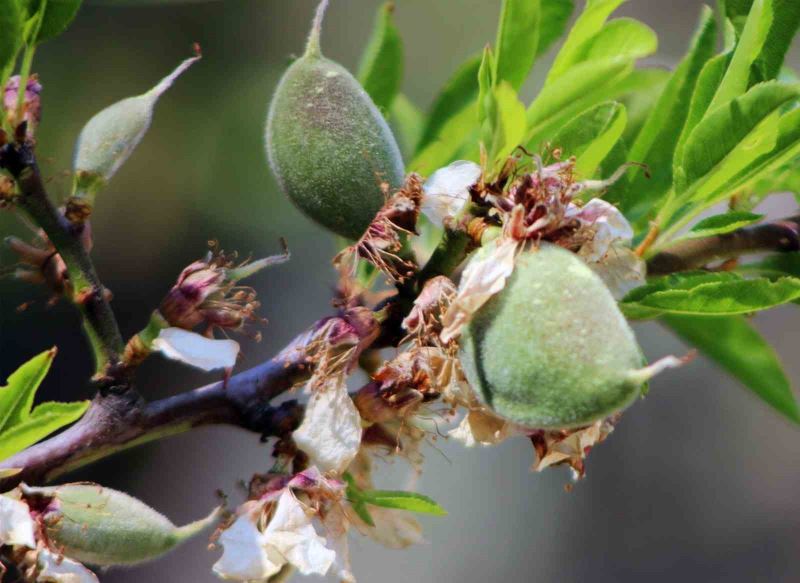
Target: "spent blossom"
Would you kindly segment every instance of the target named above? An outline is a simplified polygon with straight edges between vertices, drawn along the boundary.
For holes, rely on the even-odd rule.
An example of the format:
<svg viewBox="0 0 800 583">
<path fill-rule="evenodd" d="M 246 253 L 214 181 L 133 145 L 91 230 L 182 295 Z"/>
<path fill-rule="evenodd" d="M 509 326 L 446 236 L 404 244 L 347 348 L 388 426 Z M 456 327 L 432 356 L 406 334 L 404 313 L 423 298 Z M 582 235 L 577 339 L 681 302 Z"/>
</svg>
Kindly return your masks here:
<svg viewBox="0 0 800 583">
<path fill-rule="evenodd" d="M 38 80 L 38 76 L 34 74 L 28 78 L 23 94 L 24 101 L 21 110 L 18 106 L 18 100 L 20 92 L 20 84 L 21 80 L 19 75 L 15 75 L 9 78 L 4 89 L 3 100 L 3 106 L 8 124 L 14 128 L 27 121 L 27 133 L 30 138 L 41 119 L 41 96 L 42 86 Z M 19 118 L 18 113 L 22 114 Z"/>
</svg>

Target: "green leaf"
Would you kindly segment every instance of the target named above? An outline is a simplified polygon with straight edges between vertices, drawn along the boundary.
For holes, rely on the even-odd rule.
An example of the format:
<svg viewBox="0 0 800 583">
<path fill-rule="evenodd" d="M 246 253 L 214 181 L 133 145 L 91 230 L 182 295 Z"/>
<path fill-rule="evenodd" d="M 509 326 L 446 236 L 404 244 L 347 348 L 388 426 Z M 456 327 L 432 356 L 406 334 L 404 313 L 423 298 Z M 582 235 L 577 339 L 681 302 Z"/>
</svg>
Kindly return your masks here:
<svg viewBox="0 0 800 583">
<path fill-rule="evenodd" d="M 44 403 L 34 409 L 29 419 L 19 423 L 7 430 L 0 433 L 0 460 L 6 459 L 18 452 L 36 443 L 57 430 L 78 420 L 85 412 L 89 403 L 85 402 L 59 403 L 52 402 Z"/>
<path fill-rule="evenodd" d="M 800 4 L 795 0 L 772 0 L 773 17 L 767 37 L 760 52 L 751 69 L 751 83 L 777 78 L 785 57 L 800 24 Z M 737 34 L 741 34 L 746 17 L 752 6 L 753 0 L 724 2 L 724 13 L 735 25 Z"/>
<path fill-rule="evenodd" d="M 732 57 L 731 62 L 715 94 L 709 107 L 709 111 L 713 111 L 717 107 L 724 105 L 745 92 L 749 86 L 750 74 L 751 67 L 761 50 L 768 35 L 773 17 L 772 0 L 754 0 L 751 9 Z"/>
<path fill-rule="evenodd" d="M 401 87 L 403 75 L 404 56 L 402 40 L 393 21 L 394 3 L 390 1 L 385 3 L 378 12 L 372 34 L 361 60 L 358 76 L 359 81 L 375 103 L 384 113 L 389 111 Z"/>
<path fill-rule="evenodd" d="M 771 281 L 765 278 L 755 279 L 742 279 L 734 274 L 729 274 L 733 279 L 722 280 L 711 278 L 707 281 L 696 279 L 691 287 L 684 285 L 660 290 L 645 294 L 640 287 L 634 290 L 623 299 L 621 306 L 627 315 L 629 307 L 632 318 L 653 317 L 659 312 L 672 314 L 722 316 L 749 313 L 774 307 L 800 299 L 800 278 L 784 277 Z M 632 294 L 636 294 L 636 300 L 632 299 Z"/>
<path fill-rule="evenodd" d="M 425 122 L 425 117 L 421 110 L 402 93 L 397 95 L 392 105 L 390 113 L 390 124 L 400 143 L 403 154 L 405 159 L 410 159 L 422 134 Z"/>
<path fill-rule="evenodd" d="M 746 93 L 707 115 L 696 127 L 686 141 L 681 166 L 681 175 L 676 177 L 676 185 L 679 194 L 697 181 L 706 179 L 703 190 L 693 196 L 698 200 L 732 177 L 761 155 L 769 152 L 775 147 L 779 133 L 779 109 L 799 96 L 798 87 L 772 81 L 754 86 Z"/>
<path fill-rule="evenodd" d="M 411 492 L 382 490 L 369 490 L 362 492 L 364 502 L 371 505 L 388 508 L 398 509 L 413 512 L 438 516 L 444 516 L 448 512 L 427 496 Z"/>
<path fill-rule="evenodd" d="M 527 116 L 528 134 L 524 143 L 533 149 L 538 149 L 542 142 L 551 139 L 560 128 L 577 115 L 595 105 L 604 101 L 613 100 L 633 88 L 626 84 L 631 77 L 632 63 L 627 60 L 611 59 L 580 64 L 574 67 L 566 74 L 544 88 L 528 108 Z"/>
<path fill-rule="evenodd" d="M 786 276 L 790 276 L 800 278 L 800 253 L 792 252 L 770 255 L 762 260 L 754 263 L 744 264 L 739 267 L 737 271 L 748 274 L 756 274 L 775 279 Z"/>
<path fill-rule="evenodd" d="M 641 170 L 632 170 L 629 179 L 623 183 L 625 195 L 615 197 L 619 201 L 621 210 L 627 214 L 634 208 L 639 209 L 637 214 L 641 215 L 668 191 L 672 183 L 672 160 L 688 111 L 694 89 L 704 65 L 713 54 L 716 41 L 714 13 L 705 6 L 688 52 L 670 78 L 630 149 L 629 160 L 647 164 L 651 175 L 649 180 Z"/>
<path fill-rule="evenodd" d="M 585 61 L 591 61 L 612 58 L 627 58 L 638 59 L 652 54 L 657 50 L 658 42 L 656 34 L 651 28 L 639 21 L 629 18 L 619 18 L 609 22 L 591 39 L 586 48 Z"/>
<path fill-rule="evenodd" d="M 594 36 L 599 32 L 610 15 L 625 0 L 587 0 L 586 7 L 573 26 L 557 56 L 548 74 L 545 85 L 550 85 L 576 65 L 585 59 L 586 51 Z"/>
<path fill-rule="evenodd" d="M 425 128 L 417 147 L 416 153 L 419 154 L 442 134 L 445 127 L 454 118 L 460 115 L 465 109 L 474 104 L 478 94 L 478 73 L 482 59 L 482 55 L 478 55 L 465 62 L 445 85 L 432 105 Z"/>
<path fill-rule="evenodd" d="M 47 374 L 58 350 L 53 348 L 38 355 L 21 366 L 9 376 L 7 385 L 0 387 L 0 434 L 23 421 L 27 420 L 34 401 L 35 392 Z"/>
<path fill-rule="evenodd" d="M 605 102 L 595 106 L 581 114 L 561 129 L 552 140 L 553 145 L 562 149 L 564 156 L 576 156 L 576 172 L 583 177 L 591 177 L 619 139 L 624 129 L 626 122 L 626 111 L 624 105 L 614 102 Z"/>
<path fill-rule="evenodd" d="M 345 472 L 343 476 L 347 485 L 346 494 L 348 500 L 355 513 L 369 526 L 374 527 L 375 525 L 373 518 L 371 516 L 364 500 L 364 491 L 357 486 L 353 477 L 349 472 Z"/>
<path fill-rule="evenodd" d="M 477 103 L 474 102 L 449 119 L 441 129 L 437 138 L 416 155 L 409 167 L 409 171 L 417 172 L 425 176 L 457 159 L 459 153 L 463 150 L 465 142 L 474 147 L 479 141 L 478 131 L 479 127 L 477 121 L 478 112 Z"/>
<path fill-rule="evenodd" d="M 716 56 L 707 61 L 703 67 L 697 80 L 690 104 L 689 111 L 682 129 L 675 151 L 673 160 L 674 172 L 678 172 L 683 158 L 683 152 L 685 143 L 691 133 L 704 117 L 729 65 L 732 53 L 725 53 Z"/>
<path fill-rule="evenodd" d="M 718 180 L 708 184 L 704 184 L 702 189 L 696 193 L 695 198 L 702 198 L 705 206 L 709 206 L 731 194 L 746 190 L 750 184 L 754 188 L 758 185 L 758 181 L 771 178 L 781 179 L 780 172 L 785 169 L 786 165 L 795 162 L 800 153 L 800 109 L 795 109 L 781 116 L 777 123 L 777 135 L 774 148 L 761 156 L 732 176 L 723 184 L 718 186 L 715 191 L 711 189 L 719 184 Z M 761 195 L 766 195 L 770 191 L 763 191 Z M 753 202 L 758 202 L 757 196 Z"/>
<path fill-rule="evenodd" d="M 39 44 L 52 39 L 60 35 L 67 29 L 74 19 L 82 3 L 82 0 L 46 0 L 47 2 L 40 27 L 36 37 L 30 44 Z M 45 0 L 32 0 L 29 4 L 29 13 L 36 13 Z"/>
<path fill-rule="evenodd" d="M 11 73 L 23 41 L 23 15 L 17 0 L 0 0 L 0 45 L 0 89 L 4 89 L 7 80 Z"/>
<path fill-rule="evenodd" d="M 494 162 L 496 172 L 502 167 L 515 148 L 521 144 L 526 132 L 526 109 L 524 105 L 519 99 L 516 92 L 510 84 L 504 81 L 495 89 L 494 94 L 497 107 L 497 120 L 496 124 L 497 130 L 489 154 L 489 160 Z"/>
<path fill-rule="evenodd" d="M 539 33 L 541 13 L 539 0 L 503 0 L 497 35 L 496 50 L 496 82 L 507 81 L 516 91 L 520 88 L 526 79 L 536 59 L 539 40 Z"/>
<path fill-rule="evenodd" d="M 46 402 L 31 411 L 36 391 L 49 370 L 56 353 L 54 348 L 31 359 L 10 375 L 7 386 L 0 387 L 0 460 L 5 459 L 42 439 L 51 433 L 75 421 L 82 416 L 89 404 L 88 402 L 63 403 Z"/>
<path fill-rule="evenodd" d="M 537 57 L 542 56 L 551 47 L 554 42 L 560 38 L 567 24 L 574 9 L 574 4 L 573 0 L 541 0 L 541 16 L 539 30 L 539 40 L 537 50 Z"/>
<path fill-rule="evenodd" d="M 489 139 L 483 140 L 489 142 L 494 128 L 490 125 L 484 130 L 486 123 L 491 124 L 494 120 L 494 110 L 496 106 L 493 92 L 496 82 L 494 71 L 496 67 L 494 55 L 492 49 L 487 45 L 484 49 L 481 64 L 478 73 L 478 122 L 481 126 L 484 133 L 489 135 Z"/>
<path fill-rule="evenodd" d="M 743 211 L 733 211 L 722 214 L 709 217 L 700 221 L 695 225 L 691 229 L 685 238 L 698 238 L 725 234 L 757 222 L 763 219 L 765 215 L 761 215 Z"/>
<path fill-rule="evenodd" d="M 741 316 L 724 317 L 666 316 L 662 321 L 688 343 L 694 346 L 739 380 L 759 397 L 789 419 L 800 424 L 800 412 L 789 383 L 776 354 L 757 331 Z"/>
</svg>

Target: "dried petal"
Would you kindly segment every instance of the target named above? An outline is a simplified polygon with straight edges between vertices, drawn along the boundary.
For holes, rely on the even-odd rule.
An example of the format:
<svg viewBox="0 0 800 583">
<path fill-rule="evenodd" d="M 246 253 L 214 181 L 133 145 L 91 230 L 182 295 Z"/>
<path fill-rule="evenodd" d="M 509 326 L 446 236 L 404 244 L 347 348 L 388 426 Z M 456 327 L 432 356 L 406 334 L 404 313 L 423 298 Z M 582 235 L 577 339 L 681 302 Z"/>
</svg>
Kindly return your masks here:
<svg viewBox="0 0 800 583">
<path fill-rule="evenodd" d="M 630 290 L 645 284 L 646 276 L 646 262 L 630 248 L 615 243 L 609 249 L 601 261 L 588 264 L 603 281 L 616 300 L 621 300 Z"/>
<path fill-rule="evenodd" d="M 457 296 L 444 316 L 444 329 L 441 334 L 441 339 L 446 343 L 458 336 L 463 325 L 494 295 L 503 289 L 514 268 L 514 259 L 519 246 L 519 242 L 509 239 L 498 239 L 480 250 L 468 264 L 462 275 Z"/>
<path fill-rule="evenodd" d="M 457 161 L 434 172 L 423 185 L 424 195 L 422 206 L 422 210 L 431 222 L 440 227 L 448 220 L 458 215 L 469 200 L 470 188 L 476 184 L 480 178 L 482 170 L 478 164 L 470 161 Z"/>
<path fill-rule="evenodd" d="M 336 557 L 335 552 L 325 547 L 325 540 L 317 534 L 312 524 L 312 518 L 290 491 L 285 490 L 279 499 L 275 512 L 264 533 L 264 545 L 273 547 L 304 575 L 315 574 L 324 575 L 334 562 Z"/>
<path fill-rule="evenodd" d="M 587 262 L 598 262 L 604 258 L 613 244 L 617 243 L 628 242 L 634 237 L 633 229 L 622 213 L 613 205 L 601 199 L 594 198 L 581 208 L 577 216 L 586 229 L 590 229 L 593 234 L 585 244 L 578 250 L 578 254 Z"/>
<path fill-rule="evenodd" d="M 65 557 L 54 554 L 46 549 L 42 549 L 38 554 L 38 563 L 41 570 L 36 580 L 38 582 L 67 583 L 98 583 L 99 581 L 95 574 L 80 563 Z"/>
<path fill-rule="evenodd" d="M 541 471 L 551 466 L 563 464 L 569 465 L 572 469 L 576 478 L 584 477 L 585 471 L 584 460 L 592 447 L 606 439 L 609 434 L 613 431 L 615 419 L 611 418 L 598 421 L 587 427 L 574 430 L 565 430 L 541 431 L 534 433 L 531 437 L 537 457 L 536 461 L 533 466 L 534 470 Z"/>
<path fill-rule="evenodd" d="M 348 394 L 344 376 L 338 374 L 313 393 L 307 406 L 302 424 L 292 435 L 298 447 L 308 454 L 312 465 L 316 465 L 321 471 L 339 474 L 344 472 L 357 453 L 361 440 L 361 418 L 352 400 Z"/>
<path fill-rule="evenodd" d="M 15 546 L 24 546 L 32 549 L 36 547 L 34 532 L 34 523 L 30 515 L 29 507 L 25 502 L 12 498 L 8 495 L 0 494 L 0 546 L 6 545 Z"/>
<path fill-rule="evenodd" d="M 265 545 L 264 536 L 255 525 L 258 518 L 246 513 L 239 516 L 230 527 L 222 531 L 218 541 L 224 548 L 223 556 L 212 566 L 214 573 L 224 579 L 240 581 L 264 580 L 279 572 L 285 561 L 284 557 L 273 548 Z"/>
<path fill-rule="evenodd" d="M 458 441 L 462 442 L 465 447 L 473 447 L 478 444 L 486 446 L 499 444 L 508 438 L 519 433 L 514 425 L 484 409 L 476 409 L 468 412 L 457 427 L 449 432 L 449 436 Z"/>
<path fill-rule="evenodd" d="M 216 369 L 228 369 L 234 367 L 239 351 L 239 345 L 236 341 L 228 339 L 211 339 L 197 333 L 178 328 L 164 328 L 152 344 L 153 350 L 159 351 L 168 358 L 179 361 L 207 372 Z"/>
</svg>

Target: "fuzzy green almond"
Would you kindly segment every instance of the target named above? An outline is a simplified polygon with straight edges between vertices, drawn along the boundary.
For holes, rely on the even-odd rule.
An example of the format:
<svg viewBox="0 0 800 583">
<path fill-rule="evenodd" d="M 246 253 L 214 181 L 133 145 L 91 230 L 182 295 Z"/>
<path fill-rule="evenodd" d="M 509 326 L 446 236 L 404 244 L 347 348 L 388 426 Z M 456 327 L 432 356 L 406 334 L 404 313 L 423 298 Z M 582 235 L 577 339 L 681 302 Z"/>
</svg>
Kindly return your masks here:
<svg viewBox="0 0 800 583">
<path fill-rule="evenodd" d="M 637 372 L 642 366 L 641 352 L 631 329 L 602 280 L 575 254 L 556 246 L 544 244 L 539 248 L 526 251 L 517 257 L 514 271 L 503 290 L 488 301 L 462 330 L 460 357 L 466 376 L 479 398 L 497 414 L 523 427 L 551 429 L 584 426 L 624 409 L 641 394 L 644 379 Z"/>
<path fill-rule="evenodd" d="M 313 220 L 339 235 L 353 239 L 360 237 L 384 202 L 386 184 L 391 189 L 400 188 L 404 177 L 404 165 L 397 142 L 379 110 L 355 78 L 342 66 L 322 56 L 319 47 L 319 30 L 324 2 L 320 7 L 305 54 L 290 66 L 281 80 L 272 101 L 266 126 L 266 146 L 270 165 L 283 191 L 297 207 Z"/>
</svg>

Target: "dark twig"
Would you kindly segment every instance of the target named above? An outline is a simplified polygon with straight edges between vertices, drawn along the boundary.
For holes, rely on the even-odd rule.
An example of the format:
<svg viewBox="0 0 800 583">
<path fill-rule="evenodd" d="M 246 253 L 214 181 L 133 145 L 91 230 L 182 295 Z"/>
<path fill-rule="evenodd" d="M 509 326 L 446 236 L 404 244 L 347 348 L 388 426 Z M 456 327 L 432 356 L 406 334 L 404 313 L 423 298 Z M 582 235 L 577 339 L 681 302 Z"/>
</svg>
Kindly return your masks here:
<svg viewBox="0 0 800 583">
<path fill-rule="evenodd" d="M 647 260 L 648 274 L 655 276 L 701 268 L 710 264 L 749 254 L 768 252 L 785 252 L 800 251 L 800 215 L 749 227 L 742 228 L 727 234 L 679 241 Z"/>
<path fill-rule="evenodd" d="M 0 147 L 0 167 L 8 171 L 16 181 L 20 194 L 15 200 L 16 204 L 26 211 L 47 236 L 65 263 L 69 274 L 72 299 L 83 313 L 86 332 L 94 351 L 98 374 L 104 374 L 109 366 L 117 363 L 124 347 L 123 341 L 117 323 L 90 257 L 81 240 L 82 225 L 74 226 L 55 208 L 49 199 L 30 142 L 11 142 Z"/>
</svg>

